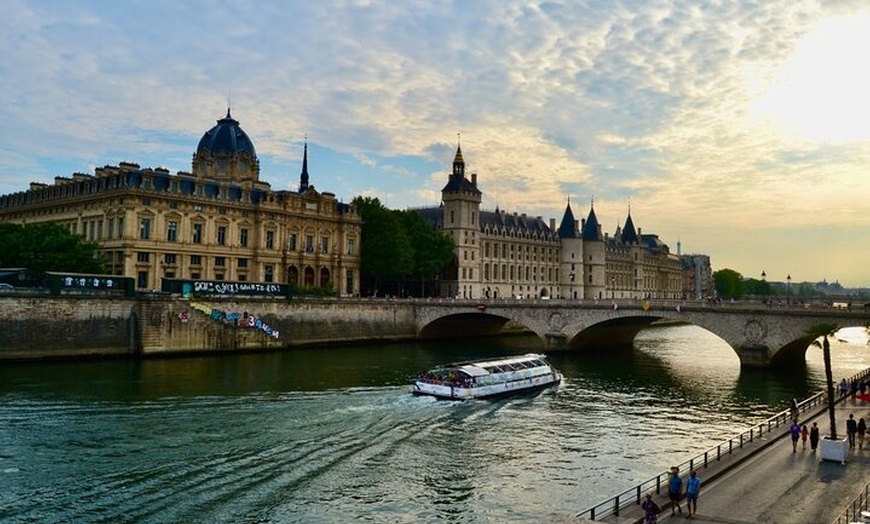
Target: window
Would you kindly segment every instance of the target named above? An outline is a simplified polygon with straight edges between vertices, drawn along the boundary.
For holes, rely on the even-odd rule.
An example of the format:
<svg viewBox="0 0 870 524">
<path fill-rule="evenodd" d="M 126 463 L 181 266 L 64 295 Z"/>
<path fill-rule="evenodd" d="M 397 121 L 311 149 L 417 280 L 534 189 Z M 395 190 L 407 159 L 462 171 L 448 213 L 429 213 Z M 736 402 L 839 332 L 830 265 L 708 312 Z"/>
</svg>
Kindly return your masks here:
<svg viewBox="0 0 870 524">
<path fill-rule="evenodd" d="M 266 239 L 265 237 L 266 244 L 266 248 L 269 249 L 273 249 L 274 247 L 274 240 L 275 232 L 271 230 L 267 231 L 266 232 Z"/>
<path fill-rule="evenodd" d="M 264 272 L 265 273 L 264 277 L 264 281 L 267 282 L 273 282 L 274 274 L 274 266 L 272 265 L 265 265 Z"/>
<path fill-rule="evenodd" d="M 313 235 L 306 235 L 305 247 L 305 251 L 310 253 L 314 251 L 314 244 Z"/>
<path fill-rule="evenodd" d="M 347 254 L 350 255 L 354 255 L 355 253 L 355 239 L 350 237 L 347 241 Z"/>
<path fill-rule="evenodd" d="M 118 221 L 118 230 L 117 232 L 118 238 L 123 238 L 124 234 L 124 218 L 119 216 Z"/>
<path fill-rule="evenodd" d="M 200 266 L 202 263 L 202 259 L 201 255 L 191 255 L 190 260 L 190 264 L 193 266 Z M 193 278 L 197 278 L 199 277 L 195 277 Z"/>
<path fill-rule="evenodd" d="M 217 256 L 219 257 L 215 257 L 215 267 L 225 267 L 226 265 L 226 258 L 221 256 Z"/>
<path fill-rule="evenodd" d="M 295 251 L 297 248 L 297 234 L 294 233 L 289 235 L 288 242 L 288 249 L 291 251 Z"/>
<path fill-rule="evenodd" d="M 226 236 L 227 230 L 226 226 L 217 226 L 217 244 L 222 246 L 226 244 Z"/>
<path fill-rule="evenodd" d="M 203 223 L 193 223 L 193 236 L 192 241 L 197 244 L 202 243 L 203 231 Z"/>
<path fill-rule="evenodd" d="M 240 246 L 243 247 L 247 247 L 248 245 L 248 240 L 249 230 L 246 228 L 240 228 L 239 234 Z"/>
<path fill-rule="evenodd" d="M 108 232 L 107 236 L 109 239 L 114 238 L 114 220 L 115 219 L 111 218 L 108 221 Z"/>
<path fill-rule="evenodd" d="M 321 253 L 328 253 L 329 251 L 329 238 L 324 236 L 321 240 L 321 250 L 320 248 Z"/>
<path fill-rule="evenodd" d="M 248 259 L 244 258 L 239 258 L 237 262 L 237 267 L 240 269 L 247 268 L 248 266 Z"/>
<path fill-rule="evenodd" d="M 170 242 L 176 242 L 178 233 L 178 221 L 169 221 L 167 228 L 167 240 Z"/>
<path fill-rule="evenodd" d="M 142 263 L 148 263 L 150 258 L 150 253 L 146 252 L 137 252 L 137 262 Z"/>
<path fill-rule="evenodd" d="M 148 271 L 139 271 L 137 275 L 137 288 L 148 288 Z"/>
<path fill-rule="evenodd" d="M 345 292 L 349 295 L 354 294 L 354 269 L 346 269 L 346 285 Z"/>
<path fill-rule="evenodd" d="M 170 201 L 169 204 L 169 209 L 173 209 L 174 210 L 178 209 L 178 202 L 174 201 Z"/>
<path fill-rule="evenodd" d="M 140 218 L 140 239 L 150 239 L 151 222 L 150 218 Z"/>
<path fill-rule="evenodd" d="M 172 265 L 176 264 L 177 262 L 177 255 L 172 253 L 168 253 L 164 255 L 164 260 L 165 264 Z"/>
</svg>

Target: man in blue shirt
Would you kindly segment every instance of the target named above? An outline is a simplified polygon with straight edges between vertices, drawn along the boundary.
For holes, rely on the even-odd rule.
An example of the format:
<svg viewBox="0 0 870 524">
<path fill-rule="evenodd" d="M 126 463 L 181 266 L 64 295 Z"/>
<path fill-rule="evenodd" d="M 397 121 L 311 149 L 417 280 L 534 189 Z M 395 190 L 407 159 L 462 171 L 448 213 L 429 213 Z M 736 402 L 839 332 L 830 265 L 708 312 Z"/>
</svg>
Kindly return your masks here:
<svg viewBox="0 0 870 524">
<path fill-rule="evenodd" d="M 697 476 L 696 470 L 691 470 L 689 478 L 686 481 L 686 487 L 688 518 L 695 518 L 697 510 L 697 499 L 703 479 Z"/>
<path fill-rule="evenodd" d="M 672 503 L 671 507 L 672 511 L 672 515 L 675 515 L 677 510 L 682 514 L 682 509 L 679 503 L 682 491 L 682 479 L 679 473 L 679 468 L 675 466 L 670 469 L 670 475 L 668 481 L 668 495 Z"/>
</svg>

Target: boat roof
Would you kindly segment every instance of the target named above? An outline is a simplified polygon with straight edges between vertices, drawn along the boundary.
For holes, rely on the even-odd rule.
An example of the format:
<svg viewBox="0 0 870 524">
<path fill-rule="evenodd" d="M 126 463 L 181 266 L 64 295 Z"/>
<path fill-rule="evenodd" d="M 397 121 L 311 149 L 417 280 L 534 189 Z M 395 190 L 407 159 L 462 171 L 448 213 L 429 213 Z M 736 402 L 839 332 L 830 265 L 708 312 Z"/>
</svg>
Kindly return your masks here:
<svg viewBox="0 0 870 524">
<path fill-rule="evenodd" d="M 479 376 L 491 374 L 486 368 L 497 366 L 511 365 L 536 360 L 546 359 L 546 356 L 542 354 L 530 353 L 524 355 L 500 358 L 492 360 L 476 361 L 452 364 L 445 367 L 455 368 L 471 376 Z"/>
</svg>

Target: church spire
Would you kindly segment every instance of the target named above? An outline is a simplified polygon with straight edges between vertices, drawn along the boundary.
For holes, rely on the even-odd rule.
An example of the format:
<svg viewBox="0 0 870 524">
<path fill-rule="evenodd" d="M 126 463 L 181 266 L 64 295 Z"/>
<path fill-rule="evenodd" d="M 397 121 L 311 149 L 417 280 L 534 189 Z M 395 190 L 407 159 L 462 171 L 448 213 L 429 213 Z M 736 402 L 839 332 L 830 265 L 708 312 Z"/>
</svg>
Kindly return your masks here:
<svg viewBox="0 0 870 524">
<path fill-rule="evenodd" d="M 454 178 L 461 182 L 465 177 L 465 165 L 461 150 L 460 138 L 460 134 L 457 132 L 457 148 L 453 163 L 453 169 L 452 178 Z"/>
<path fill-rule="evenodd" d="M 300 176 L 299 193 L 304 193 L 308 189 L 309 185 L 309 178 L 307 162 L 307 133 L 305 136 L 304 148 L 303 161 L 302 171 Z"/>
</svg>

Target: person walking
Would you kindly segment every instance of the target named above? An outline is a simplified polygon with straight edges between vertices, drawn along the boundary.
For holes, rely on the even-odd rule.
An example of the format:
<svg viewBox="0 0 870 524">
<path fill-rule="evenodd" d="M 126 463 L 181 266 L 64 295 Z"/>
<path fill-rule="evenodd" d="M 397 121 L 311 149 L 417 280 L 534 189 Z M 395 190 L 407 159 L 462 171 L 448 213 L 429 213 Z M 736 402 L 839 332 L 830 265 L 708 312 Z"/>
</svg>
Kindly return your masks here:
<svg viewBox="0 0 870 524">
<path fill-rule="evenodd" d="M 848 394 L 849 386 L 845 378 L 843 378 L 839 384 L 839 388 L 840 396 L 844 397 Z"/>
<path fill-rule="evenodd" d="M 679 468 L 675 466 L 670 469 L 668 484 L 668 495 L 671 502 L 672 516 L 676 514 L 676 511 L 683 512 L 679 502 L 682 492 L 682 479 L 679 473 Z"/>
<path fill-rule="evenodd" d="M 811 447 L 812 452 L 816 452 L 820 438 L 820 434 L 819 429 L 816 422 L 814 422 L 809 435 Z"/>
<path fill-rule="evenodd" d="M 854 449 L 855 445 L 855 439 L 857 432 L 857 422 L 854 418 L 854 415 L 850 413 L 849 418 L 846 423 L 846 429 L 848 437 L 849 447 Z"/>
<path fill-rule="evenodd" d="M 653 524 L 657 523 L 657 517 L 661 510 L 657 503 L 652 498 L 652 493 L 647 493 L 644 500 L 641 505 L 644 512 L 644 524 Z"/>
<path fill-rule="evenodd" d="M 808 428 L 806 424 L 804 424 L 801 429 L 801 436 L 802 448 L 805 452 L 807 446 L 807 442 L 809 433 Z"/>
<path fill-rule="evenodd" d="M 695 470 L 691 470 L 690 475 L 686 482 L 686 483 L 687 518 L 695 518 L 697 511 L 697 500 L 702 482 L 701 478 L 697 476 L 697 472 Z"/>
<path fill-rule="evenodd" d="M 797 422 L 793 422 L 790 428 L 791 439 L 793 447 L 793 453 L 796 452 L 797 444 L 799 437 L 800 439 L 801 427 Z"/>
<path fill-rule="evenodd" d="M 864 418 L 859 418 L 857 425 L 857 431 L 858 445 L 859 449 L 863 449 L 864 438 L 867 431 L 867 425 Z"/>
</svg>

